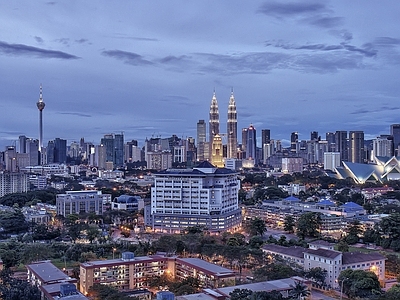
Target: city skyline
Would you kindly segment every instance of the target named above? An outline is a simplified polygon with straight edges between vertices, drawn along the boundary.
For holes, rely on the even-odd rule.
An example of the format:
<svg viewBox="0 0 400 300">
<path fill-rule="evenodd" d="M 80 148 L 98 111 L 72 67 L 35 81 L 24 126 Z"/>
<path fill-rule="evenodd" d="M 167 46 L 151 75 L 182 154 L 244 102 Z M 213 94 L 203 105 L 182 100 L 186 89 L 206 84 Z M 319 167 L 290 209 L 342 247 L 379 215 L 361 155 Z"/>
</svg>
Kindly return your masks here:
<svg viewBox="0 0 400 300">
<path fill-rule="evenodd" d="M 221 124 L 226 124 L 226 113 L 232 88 L 234 87 L 239 131 L 252 123 L 260 135 L 261 129 L 271 129 L 271 138 L 290 142 L 290 132 L 299 132 L 299 140 L 309 138 L 310 132 L 317 131 L 323 138 L 325 133 L 339 130 L 364 131 L 366 140 L 389 132 L 391 124 L 400 123 L 398 116 L 400 88 L 397 82 L 400 74 L 397 66 L 400 61 L 400 23 L 396 14 L 400 4 L 387 1 L 379 2 L 348 3 L 344 1 L 300 2 L 271 1 L 216 3 L 210 1 L 190 3 L 180 1 L 141 3 L 121 2 L 114 4 L 103 1 L 92 3 L 24 2 L 2 4 L 0 23 L 3 29 L 0 34 L 1 94 L 0 146 L 12 145 L 22 135 L 39 139 L 37 102 L 39 85 L 43 84 L 43 98 L 47 105 L 43 113 L 43 144 L 58 137 L 71 141 L 83 138 L 97 144 L 106 133 L 124 132 L 126 140 L 137 139 L 141 145 L 146 137 L 162 136 L 196 137 L 196 124 L 200 119 L 208 120 L 209 104 L 214 88 L 217 94 Z"/>
</svg>

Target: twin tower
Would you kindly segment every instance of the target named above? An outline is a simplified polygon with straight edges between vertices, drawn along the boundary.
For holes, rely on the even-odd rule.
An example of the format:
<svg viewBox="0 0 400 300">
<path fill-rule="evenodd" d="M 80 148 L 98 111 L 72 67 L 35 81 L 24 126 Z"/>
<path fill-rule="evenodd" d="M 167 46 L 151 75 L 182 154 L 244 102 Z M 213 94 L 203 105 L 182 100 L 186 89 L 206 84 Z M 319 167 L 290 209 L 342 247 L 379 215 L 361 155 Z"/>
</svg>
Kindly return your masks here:
<svg viewBox="0 0 400 300">
<path fill-rule="evenodd" d="M 220 126 L 218 104 L 216 96 L 215 91 L 214 91 L 211 103 L 209 117 L 209 133 L 210 155 L 209 159 L 214 166 L 224 167 L 223 158 L 237 158 L 237 116 L 236 105 L 234 95 L 232 89 L 231 95 L 229 101 L 227 119 L 227 130 L 225 134 L 220 133 Z M 227 140 L 226 152 L 225 156 L 223 151 L 222 138 L 224 136 L 226 136 Z"/>
</svg>

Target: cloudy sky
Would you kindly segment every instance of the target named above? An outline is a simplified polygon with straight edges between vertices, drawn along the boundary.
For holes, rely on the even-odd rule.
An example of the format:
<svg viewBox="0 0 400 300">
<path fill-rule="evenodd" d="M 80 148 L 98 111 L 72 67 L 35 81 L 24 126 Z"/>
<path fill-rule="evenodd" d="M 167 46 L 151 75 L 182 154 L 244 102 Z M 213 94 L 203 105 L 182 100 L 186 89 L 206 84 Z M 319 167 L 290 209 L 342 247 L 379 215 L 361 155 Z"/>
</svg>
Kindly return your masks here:
<svg viewBox="0 0 400 300">
<path fill-rule="evenodd" d="M 272 138 L 288 140 L 292 131 L 299 131 L 299 139 L 309 139 L 310 132 L 316 130 L 324 139 L 326 131 L 347 130 L 364 130 L 367 138 L 389 132 L 390 123 L 400 123 L 400 2 L 391 0 L 315 1 L 113 1 L 27 1 L 1 1 L 0 9 L 0 147 L 11 144 L 21 135 L 38 138 L 38 111 L 36 106 L 39 96 L 39 85 L 43 84 L 43 95 L 46 106 L 44 113 L 44 142 L 59 137 L 73 141 L 82 138 L 97 143 L 104 134 L 124 131 L 126 140 L 137 139 L 142 144 L 145 138 L 155 136 L 167 137 L 175 134 L 181 137 L 196 136 L 196 124 L 199 119 L 207 120 L 212 94 L 215 88 L 219 106 L 222 133 L 226 130 L 226 116 L 231 87 L 237 103 L 239 136 L 241 128 L 254 124 L 259 134 L 263 128 L 270 128 Z"/>
</svg>

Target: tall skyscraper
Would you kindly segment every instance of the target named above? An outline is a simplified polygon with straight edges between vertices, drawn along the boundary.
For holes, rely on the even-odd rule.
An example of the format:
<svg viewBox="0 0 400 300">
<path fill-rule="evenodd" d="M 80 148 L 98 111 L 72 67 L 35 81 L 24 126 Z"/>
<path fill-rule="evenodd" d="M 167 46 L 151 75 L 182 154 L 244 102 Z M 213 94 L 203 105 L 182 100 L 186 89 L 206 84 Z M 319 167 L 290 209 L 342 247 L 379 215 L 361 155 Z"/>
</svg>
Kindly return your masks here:
<svg viewBox="0 0 400 300">
<path fill-rule="evenodd" d="M 316 131 L 312 131 L 310 134 L 310 139 L 311 141 L 315 140 L 319 140 L 318 132 Z"/>
<path fill-rule="evenodd" d="M 255 127 L 251 124 L 248 129 L 247 132 L 246 154 L 246 158 L 256 160 L 256 131 Z"/>
<path fill-rule="evenodd" d="M 228 141 L 227 146 L 227 158 L 237 158 L 237 116 L 236 105 L 233 93 L 233 90 L 230 97 L 228 109 L 227 130 Z"/>
<path fill-rule="evenodd" d="M 390 133 L 393 137 L 393 143 L 394 151 L 394 155 L 399 156 L 400 135 L 400 124 L 392 124 L 390 127 Z"/>
<path fill-rule="evenodd" d="M 336 131 L 335 136 L 335 152 L 340 152 L 341 160 L 347 162 L 349 159 L 348 150 L 347 131 Z"/>
<path fill-rule="evenodd" d="M 206 132 L 206 124 L 204 120 L 199 120 L 197 124 L 197 160 L 199 161 L 203 161 L 205 160 L 205 156 Z"/>
<path fill-rule="evenodd" d="M 56 138 L 54 141 L 54 162 L 59 164 L 66 163 L 67 144 L 67 141 L 64 139 Z"/>
<path fill-rule="evenodd" d="M 292 132 L 291 135 L 291 145 L 290 152 L 293 153 L 297 153 L 298 151 L 298 132 Z"/>
<path fill-rule="evenodd" d="M 40 85 L 40 93 L 39 100 L 37 103 L 37 107 L 39 110 L 39 151 L 42 152 L 43 142 L 43 119 L 42 112 L 45 107 L 45 104 L 43 100 L 42 91 L 42 85 Z"/>
<path fill-rule="evenodd" d="M 212 143 L 216 134 L 219 134 L 219 113 L 217 100 L 216 95 L 214 90 L 213 96 L 211 102 L 209 117 L 209 139 L 210 143 Z"/>
<path fill-rule="evenodd" d="M 389 135 L 380 135 L 380 136 L 373 140 L 373 156 L 375 156 L 370 158 L 374 161 L 374 157 L 379 157 L 380 156 L 385 157 L 389 157 L 393 156 L 393 136 Z"/>
<path fill-rule="evenodd" d="M 335 133 L 331 132 L 327 132 L 326 135 L 326 140 L 328 144 L 328 152 L 334 152 L 336 150 L 335 143 Z"/>
<path fill-rule="evenodd" d="M 244 153 L 243 157 L 245 158 L 246 156 L 247 139 L 248 133 L 248 128 L 243 128 L 242 131 L 242 147 L 241 149 Z"/>
<path fill-rule="evenodd" d="M 261 133 L 262 145 L 267 144 L 269 144 L 271 139 L 270 136 L 270 129 L 262 129 Z"/>
<path fill-rule="evenodd" d="M 350 131 L 349 134 L 349 161 L 355 163 L 364 163 L 364 156 L 365 158 L 364 149 L 364 132 L 362 131 Z"/>
<path fill-rule="evenodd" d="M 19 153 L 26 153 L 26 145 L 27 137 L 25 135 L 21 135 L 20 137 L 19 135 Z"/>
<path fill-rule="evenodd" d="M 124 164 L 124 137 L 123 133 L 119 133 L 121 134 L 115 134 L 114 137 L 114 163 L 116 167 L 122 167 Z"/>
</svg>

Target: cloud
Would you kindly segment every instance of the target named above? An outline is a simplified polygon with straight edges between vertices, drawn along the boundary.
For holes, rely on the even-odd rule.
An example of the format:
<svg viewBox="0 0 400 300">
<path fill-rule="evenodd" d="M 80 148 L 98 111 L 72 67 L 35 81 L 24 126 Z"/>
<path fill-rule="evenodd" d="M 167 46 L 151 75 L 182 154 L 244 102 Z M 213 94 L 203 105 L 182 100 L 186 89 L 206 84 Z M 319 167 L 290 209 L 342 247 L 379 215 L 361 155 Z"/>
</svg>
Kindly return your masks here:
<svg viewBox="0 0 400 300">
<path fill-rule="evenodd" d="M 140 37 L 132 36 L 128 36 L 124 34 L 116 34 L 113 38 L 123 39 L 127 39 L 141 41 L 146 41 L 155 42 L 159 41 L 158 39 L 154 38 Z"/>
<path fill-rule="evenodd" d="M 145 65 L 149 65 L 153 64 L 152 62 L 144 59 L 141 55 L 131 52 L 124 51 L 120 50 L 110 50 L 106 51 L 102 51 L 102 54 L 105 56 L 111 57 L 122 61 L 126 64 L 135 65 L 133 66 Z"/>
<path fill-rule="evenodd" d="M 70 59 L 78 59 L 81 58 L 61 51 L 49 50 L 35 47 L 21 44 L 9 44 L 0 40 L 0 52 L 5 54 L 19 56 L 30 56 L 40 58 L 47 58 Z"/>
<path fill-rule="evenodd" d="M 326 10 L 325 6 L 320 3 L 305 3 L 301 2 L 295 3 L 296 2 L 289 3 L 267 2 L 259 7 L 258 12 L 267 15 L 271 15 L 277 17 L 290 16 L 294 16 L 308 14 L 313 14 L 322 12 Z"/>
<path fill-rule="evenodd" d="M 400 45 L 400 39 L 396 38 L 386 37 L 378 37 L 374 39 L 373 43 L 377 45 L 386 46 L 391 46 Z"/>
<path fill-rule="evenodd" d="M 88 39 L 80 38 L 82 39 L 75 40 L 75 42 L 81 44 L 85 43 L 89 41 Z"/>
<path fill-rule="evenodd" d="M 398 110 L 400 109 L 400 107 L 393 106 L 393 107 L 385 105 L 381 106 L 374 109 L 358 109 L 352 112 L 349 113 L 355 115 L 360 114 L 369 114 L 378 112 L 382 112 Z"/>
<path fill-rule="evenodd" d="M 58 114 L 67 115 L 71 115 L 83 117 L 92 117 L 92 115 L 86 114 L 75 112 L 61 112 Z"/>
<path fill-rule="evenodd" d="M 373 44 L 369 43 L 364 44 L 361 48 L 345 43 L 341 43 L 337 45 L 315 44 L 310 44 L 297 46 L 292 44 L 282 43 L 282 42 L 274 44 L 270 41 L 266 41 L 266 46 L 271 46 L 271 45 L 275 47 L 280 48 L 287 50 L 311 50 L 326 51 L 345 50 L 351 52 L 356 52 L 361 54 L 367 57 L 372 57 L 376 56 L 378 51 L 373 48 Z"/>
<path fill-rule="evenodd" d="M 61 39 L 56 39 L 55 41 L 67 46 L 69 46 L 70 39 L 68 38 L 59 38 Z"/>
<path fill-rule="evenodd" d="M 344 19 L 341 17 L 323 17 L 319 18 L 311 19 L 304 20 L 308 23 L 319 27 L 328 28 L 336 27 L 342 25 Z"/>
<path fill-rule="evenodd" d="M 350 42 L 353 38 L 353 37 L 352 33 L 345 29 L 341 29 L 343 30 L 330 30 L 329 33 L 336 37 L 337 37 L 344 40 L 346 42 Z"/>
<path fill-rule="evenodd" d="M 37 41 L 35 42 L 42 43 L 44 42 L 42 38 L 37 36 L 36 36 L 33 38 Z"/>
<path fill-rule="evenodd" d="M 178 63 L 183 61 L 187 61 L 186 60 L 191 57 L 185 55 L 177 56 L 169 55 L 171 56 L 167 56 L 158 60 L 161 63 Z"/>
</svg>

